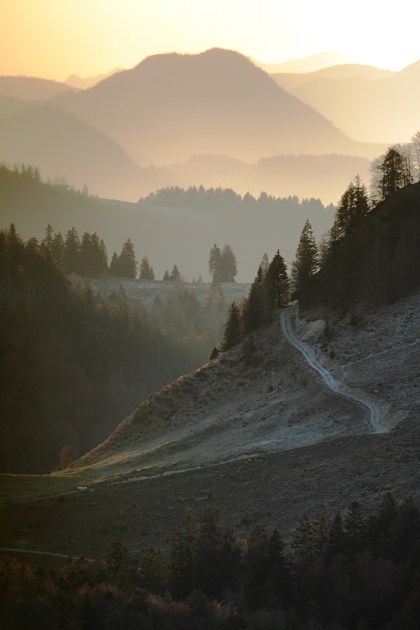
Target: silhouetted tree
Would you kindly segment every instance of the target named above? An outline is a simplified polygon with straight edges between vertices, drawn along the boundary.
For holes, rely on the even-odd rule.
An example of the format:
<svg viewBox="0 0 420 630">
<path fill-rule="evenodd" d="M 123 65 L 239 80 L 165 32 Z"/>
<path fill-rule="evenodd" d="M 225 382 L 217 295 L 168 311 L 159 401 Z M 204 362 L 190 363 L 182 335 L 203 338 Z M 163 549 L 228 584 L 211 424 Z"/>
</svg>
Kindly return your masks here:
<svg viewBox="0 0 420 630">
<path fill-rule="evenodd" d="M 232 348 L 240 343 L 242 339 L 241 328 L 241 317 L 240 312 L 234 301 L 229 308 L 227 320 L 225 326 L 224 333 L 224 337 L 221 346 L 221 351 L 226 351 Z"/>
<path fill-rule="evenodd" d="M 221 281 L 220 275 L 221 261 L 221 252 L 219 247 L 215 243 L 210 250 L 209 257 L 209 272 L 212 278 L 212 282 L 216 282 L 216 283 Z"/>
<path fill-rule="evenodd" d="M 331 231 L 331 241 L 334 242 L 342 238 L 362 222 L 369 212 L 369 201 L 366 188 L 361 182 L 358 176 L 350 184 L 342 196 L 336 211 L 334 222 Z"/>
<path fill-rule="evenodd" d="M 221 282 L 234 282 L 237 274 L 237 265 L 236 258 L 230 245 L 224 245 L 221 255 L 221 268 L 220 270 Z"/>
<path fill-rule="evenodd" d="M 289 301 L 289 279 L 285 262 L 278 250 L 270 263 L 265 279 L 265 280 L 269 302 L 272 310 L 273 311 L 286 307 Z"/>
<path fill-rule="evenodd" d="M 176 282 L 181 280 L 181 276 L 180 271 L 179 271 L 177 266 L 175 265 L 174 265 L 170 274 L 169 279 L 172 282 Z"/>
<path fill-rule="evenodd" d="M 386 199 L 398 190 L 411 183 L 412 179 L 409 158 L 403 154 L 399 147 L 398 148 L 390 147 L 379 164 L 379 169 L 382 174 L 378 184 L 380 199 L 382 201 Z"/>
<path fill-rule="evenodd" d="M 313 233 L 312 228 L 308 220 L 307 220 L 302 230 L 297 249 L 295 259 L 292 265 L 292 271 L 291 276 L 294 289 L 298 292 L 306 288 L 309 278 L 317 271 L 318 265 L 318 250 Z"/>
<path fill-rule="evenodd" d="M 140 279 L 149 280 L 154 280 L 154 274 L 153 269 L 150 264 L 148 259 L 145 255 L 141 261 L 139 277 Z"/>
</svg>

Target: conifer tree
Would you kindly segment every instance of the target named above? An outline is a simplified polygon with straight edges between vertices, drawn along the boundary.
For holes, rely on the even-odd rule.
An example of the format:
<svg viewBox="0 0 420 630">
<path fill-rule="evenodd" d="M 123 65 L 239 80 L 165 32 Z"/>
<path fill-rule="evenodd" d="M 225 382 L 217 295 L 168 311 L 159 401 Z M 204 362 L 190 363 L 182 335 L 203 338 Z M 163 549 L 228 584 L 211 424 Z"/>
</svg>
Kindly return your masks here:
<svg viewBox="0 0 420 630">
<path fill-rule="evenodd" d="M 122 247 L 121 253 L 119 257 L 120 271 L 120 276 L 128 278 L 135 278 L 136 274 L 137 262 L 135 256 L 134 246 L 131 239 L 127 239 L 124 243 Z"/>
<path fill-rule="evenodd" d="M 307 219 L 300 235 L 300 238 L 296 253 L 295 259 L 292 266 L 292 281 L 294 289 L 298 292 L 304 290 L 311 276 L 317 271 L 319 259 L 318 258 L 318 250 L 313 233 L 311 225 Z"/>
<path fill-rule="evenodd" d="M 209 272 L 212 278 L 212 282 L 220 282 L 221 280 L 220 276 L 221 266 L 221 252 L 218 246 L 215 243 L 210 250 L 209 257 Z"/>
<path fill-rule="evenodd" d="M 243 336 L 247 336 L 261 326 L 271 321 L 271 310 L 269 303 L 266 279 L 261 266 L 258 269 L 256 277 L 250 289 L 249 295 L 243 304 L 241 311 L 241 317 Z"/>
<path fill-rule="evenodd" d="M 139 278 L 145 280 L 154 280 L 154 275 L 153 268 L 151 267 L 148 259 L 145 255 L 142 260 L 140 265 L 140 269 Z"/>
<path fill-rule="evenodd" d="M 270 264 L 266 274 L 265 281 L 269 303 L 272 312 L 286 307 L 289 301 L 289 281 L 286 264 L 278 249 Z"/>
<path fill-rule="evenodd" d="M 80 272 L 80 259 L 81 243 L 76 229 L 74 227 L 67 231 L 64 245 L 63 258 L 63 269 L 65 273 L 69 273 L 73 272 L 78 273 Z"/>
<path fill-rule="evenodd" d="M 412 182 L 411 170 L 408 156 L 404 155 L 399 147 L 390 147 L 379 166 L 382 176 L 379 181 L 379 192 L 381 201 L 386 199 L 396 191 Z"/>
<path fill-rule="evenodd" d="M 330 234 L 330 239 L 332 243 L 337 241 L 345 236 L 358 225 L 362 222 L 369 212 L 369 201 L 366 188 L 361 182 L 358 176 L 350 184 L 342 196 L 336 211 L 334 222 Z"/>
<path fill-rule="evenodd" d="M 241 330 L 241 317 L 239 309 L 234 301 L 229 308 L 227 320 L 225 325 L 223 343 L 222 341 L 221 349 L 223 352 L 228 350 L 232 348 L 240 343 L 242 339 Z"/>
<path fill-rule="evenodd" d="M 176 282 L 181 280 L 181 275 L 178 269 L 177 265 L 174 265 L 170 274 L 169 279 L 172 282 Z"/>
<path fill-rule="evenodd" d="M 221 254 L 220 267 L 220 274 L 222 282 L 234 282 L 237 274 L 237 265 L 236 258 L 230 245 L 225 244 Z"/>
</svg>

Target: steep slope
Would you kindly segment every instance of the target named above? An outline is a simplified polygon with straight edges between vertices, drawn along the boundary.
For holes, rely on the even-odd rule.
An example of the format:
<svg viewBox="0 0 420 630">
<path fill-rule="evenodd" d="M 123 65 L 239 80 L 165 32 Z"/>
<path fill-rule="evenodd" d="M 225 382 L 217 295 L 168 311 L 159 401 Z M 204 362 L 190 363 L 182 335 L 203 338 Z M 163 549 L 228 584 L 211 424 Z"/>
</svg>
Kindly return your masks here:
<svg viewBox="0 0 420 630">
<path fill-rule="evenodd" d="M 355 139 L 367 142 L 381 142 L 392 143 L 408 141 L 418 128 L 418 113 L 420 105 L 420 61 L 386 77 L 375 78 L 365 74 L 360 74 L 332 76 L 322 72 L 295 77 L 287 75 L 278 75 L 274 77 L 277 83 L 325 116 L 346 133 Z"/>
<path fill-rule="evenodd" d="M 362 222 L 331 247 L 321 270 L 311 278 L 307 287 L 299 296 L 299 302 L 307 308 L 328 305 L 344 312 L 356 310 L 366 305 L 378 305 L 395 301 L 418 287 L 420 275 L 420 183 L 416 183 L 397 191 L 386 200 L 375 207 Z"/>
<path fill-rule="evenodd" d="M 420 322 L 416 316 L 420 295 L 416 293 L 397 304 L 378 311 L 367 311 L 357 327 L 350 320 L 342 321 L 331 312 L 293 317 L 293 333 L 317 356 L 324 373 L 328 372 L 333 388 L 312 364 L 291 345 L 289 336 L 283 338 L 277 318 L 271 327 L 222 357 L 222 359 L 180 379 L 143 403 L 126 419 L 106 441 L 76 463 L 73 467 L 83 469 L 88 478 L 103 475 L 126 478 L 139 478 L 182 471 L 241 458 L 256 457 L 263 453 L 300 448 L 335 438 L 386 431 L 418 412 L 420 403 L 417 388 Z"/>
<path fill-rule="evenodd" d="M 176 526 L 188 516 L 198 514 L 209 491 L 214 492 L 223 517 L 240 534 L 248 535 L 257 521 L 280 529 L 287 538 L 299 518 L 322 501 L 332 514 L 355 499 L 370 508 L 385 491 L 392 491 L 399 500 L 410 494 L 418 500 L 418 452 L 420 445 L 419 411 L 420 293 L 415 293 L 388 307 L 366 311 L 356 327 L 349 319 L 338 319 L 329 311 L 307 314 L 293 322 L 294 334 L 312 348 L 323 366 L 352 391 L 378 404 L 390 432 L 371 434 L 364 408 L 330 392 L 298 352 L 282 339 L 278 323 L 254 339 L 255 349 L 238 348 L 219 361 L 180 379 L 138 408 L 105 443 L 83 458 L 75 468 L 45 477 L 0 476 L 0 534 L 4 546 L 92 557 L 106 552 L 112 541 L 119 540 L 136 554 L 153 546 L 165 547 Z"/>
<path fill-rule="evenodd" d="M 312 109 L 285 92 L 264 72 L 238 53 L 216 49 L 197 55 L 166 54 L 149 57 L 131 70 L 120 72 L 90 89 L 73 94 L 66 94 L 54 99 L 56 104 L 75 114 L 111 137 L 142 165 L 161 165 L 185 160 L 196 154 L 221 154 L 247 161 L 281 153 L 335 153 L 370 156 L 375 152 L 372 147 L 357 145 Z"/>
<path fill-rule="evenodd" d="M 136 179 L 139 175 L 138 168 L 117 144 L 104 135 L 75 117 L 58 109 L 45 105 L 38 105 L 22 109 L 12 114 L 0 116 L 0 160 L 9 164 L 30 164 L 38 167 L 45 178 L 57 178 L 64 179 L 70 184 L 79 188 L 87 184 L 93 193 L 111 197 L 118 190 L 125 193 L 126 198 L 135 197 L 137 193 Z"/>
</svg>

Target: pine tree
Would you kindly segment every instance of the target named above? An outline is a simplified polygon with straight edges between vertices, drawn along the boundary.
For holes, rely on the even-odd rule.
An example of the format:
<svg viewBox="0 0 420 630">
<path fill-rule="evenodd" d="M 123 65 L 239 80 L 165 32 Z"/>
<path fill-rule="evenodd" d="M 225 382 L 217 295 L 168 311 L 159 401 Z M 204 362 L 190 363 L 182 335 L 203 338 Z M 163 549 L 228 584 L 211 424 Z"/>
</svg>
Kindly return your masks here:
<svg viewBox="0 0 420 630">
<path fill-rule="evenodd" d="M 136 276 L 137 263 L 135 255 L 134 246 L 131 239 L 127 239 L 124 243 L 122 247 L 121 253 L 119 257 L 120 273 L 122 277 L 130 278 L 134 279 Z"/>
<path fill-rule="evenodd" d="M 386 199 L 398 190 L 411 183 L 412 183 L 411 169 L 409 159 L 402 151 L 400 147 L 390 147 L 386 153 L 382 161 L 379 165 L 379 169 L 382 174 L 378 184 L 380 199 L 382 201 Z"/>
<path fill-rule="evenodd" d="M 313 233 L 311 225 L 307 219 L 300 235 L 300 238 L 296 253 L 295 259 L 292 266 L 292 283 L 294 288 L 297 293 L 305 289 L 311 276 L 317 271 L 319 261 L 318 254 L 318 250 Z"/>
<path fill-rule="evenodd" d="M 176 282 L 181 280 L 181 275 L 176 265 L 174 265 L 170 274 L 169 279 L 172 282 Z"/>
<path fill-rule="evenodd" d="M 209 256 L 209 272 L 212 278 L 212 282 L 217 283 L 221 281 L 220 275 L 221 269 L 221 252 L 218 246 L 214 244 L 210 251 Z"/>
<path fill-rule="evenodd" d="M 230 245 L 225 244 L 221 254 L 220 267 L 220 272 L 221 282 L 234 282 L 237 274 L 237 265 L 236 258 Z"/>
<path fill-rule="evenodd" d="M 103 240 L 100 240 L 96 233 L 90 234 L 85 232 L 82 238 L 80 253 L 80 271 L 83 275 L 97 277 L 102 275 L 107 272 L 108 268 L 107 254 Z"/>
<path fill-rule="evenodd" d="M 63 260 L 63 269 L 65 273 L 72 273 L 70 272 L 80 273 L 80 257 L 81 245 L 79 237 L 77 231 L 73 226 L 67 233 L 64 245 Z"/>
<path fill-rule="evenodd" d="M 65 248 L 63 236 L 60 231 L 54 235 L 53 240 L 51 247 L 51 254 L 53 259 L 58 265 L 62 266 L 64 256 L 64 252 Z"/>
<path fill-rule="evenodd" d="M 241 330 L 241 317 L 240 312 L 234 301 L 229 308 L 227 320 L 225 325 L 223 343 L 222 341 L 221 350 L 224 352 L 232 348 L 240 343 L 242 339 Z"/>
<path fill-rule="evenodd" d="M 369 212 L 369 201 L 366 188 L 361 182 L 358 176 L 350 184 L 342 196 L 335 215 L 334 223 L 331 230 L 331 241 L 335 242 L 347 235 L 352 230 L 363 221 Z"/>
<path fill-rule="evenodd" d="M 270 264 L 265 279 L 269 303 L 272 312 L 286 307 L 289 301 L 289 281 L 286 264 L 278 249 Z"/>
<path fill-rule="evenodd" d="M 272 310 L 269 303 L 268 290 L 265 276 L 261 266 L 259 266 L 256 277 L 251 287 L 247 298 L 244 302 L 241 311 L 241 317 L 243 336 L 247 336 L 264 324 L 268 324 L 271 320 Z"/>
<path fill-rule="evenodd" d="M 154 280 L 154 276 L 153 269 L 150 265 L 149 261 L 147 257 L 148 256 L 144 256 L 142 260 L 140 265 L 140 269 L 139 278 L 143 280 Z"/>
</svg>

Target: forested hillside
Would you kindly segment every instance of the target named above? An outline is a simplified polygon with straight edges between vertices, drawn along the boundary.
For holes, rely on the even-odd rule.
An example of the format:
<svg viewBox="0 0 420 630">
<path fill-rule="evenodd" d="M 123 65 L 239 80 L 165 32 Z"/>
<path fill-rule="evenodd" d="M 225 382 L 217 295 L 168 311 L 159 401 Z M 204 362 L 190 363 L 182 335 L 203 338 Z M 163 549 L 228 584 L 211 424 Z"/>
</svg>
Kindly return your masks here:
<svg viewBox="0 0 420 630">
<path fill-rule="evenodd" d="M 309 307 L 327 305 L 346 311 L 356 308 L 360 303 L 374 306 L 395 301 L 416 288 L 420 281 L 420 183 L 408 185 L 392 192 L 382 201 L 353 224 L 349 220 L 352 208 L 357 210 L 357 203 L 353 204 L 348 195 L 343 200 L 342 228 L 340 232 L 340 214 L 334 224 L 331 236 L 320 272 L 314 276 L 298 297 L 302 306 Z M 349 212 L 346 220 L 345 215 L 346 207 Z"/>
<path fill-rule="evenodd" d="M 275 197 L 262 192 L 256 197 L 249 194 L 240 195 L 229 189 L 207 189 L 201 186 L 183 189 L 170 187 L 158 191 L 134 203 L 100 199 L 89 195 L 87 189 L 82 192 L 71 189 L 63 183 L 58 185 L 43 182 L 38 171 L 32 167 L 20 167 L 13 170 L 0 166 L 0 228 L 7 228 L 12 221 L 25 239 L 35 237 L 42 239 L 48 224 L 64 235 L 74 227 L 80 235 L 97 232 L 106 244 L 110 258 L 113 250 L 118 251 L 129 235 L 140 262 L 145 255 L 152 262 L 155 278 L 162 278 L 166 269 L 170 271 L 175 263 L 187 281 L 200 276 L 205 280 L 208 276 L 208 252 L 214 244 L 230 244 L 237 258 L 238 282 L 250 282 L 265 251 L 271 257 L 279 247 L 286 260 L 291 260 L 303 224 L 308 218 L 318 238 L 331 227 L 334 211 L 333 205 L 324 206 L 319 199 L 300 199 L 296 196 L 283 198 Z"/>
<path fill-rule="evenodd" d="M 12 225 L 9 230 L 0 233 L 0 470 L 7 472 L 43 472 L 60 464 L 67 465 L 73 454 L 79 455 L 102 440 L 137 402 L 156 389 L 204 361 L 201 341 L 174 333 L 161 333 L 146 314 L 129 310 L 123 292 L 115 292 L 107 299 L 97 300 L 87 284 L 75 291 L 52 260 L 50 253 L 33 239 L 24 244 Z"/>
<path fill-rule="evenodd" d="M 296 523 L 290 545 L 286 546 L 277 528 L 269 530 L 258 521 L 247 537 L 240 537 L 222 522 L 212 494 L 196 520 L 188 516 L 172 534 L 169 553 L 153 548 L 138 558 L 119 542 L 114 542 L 106 554 L 93 560 L 69 559 L 60 570 L 34 570 L 10 557 L 0 561 L 0 577 L 3 587 L 0 592 L 0 620 L 5 628 L 29 627 L 35 617 L 45 630 L 60 628 L 115 628 L 155 630 L 272 630 L 417 630 L 419 623 L 418 595 L 420 512 L 410 497 L 398 503 L 390 493 L 385 493 L 370 514 L 361 503 L 352 500 L 344 512 L 329 513 L 323 504 Z"/>
</svg>

